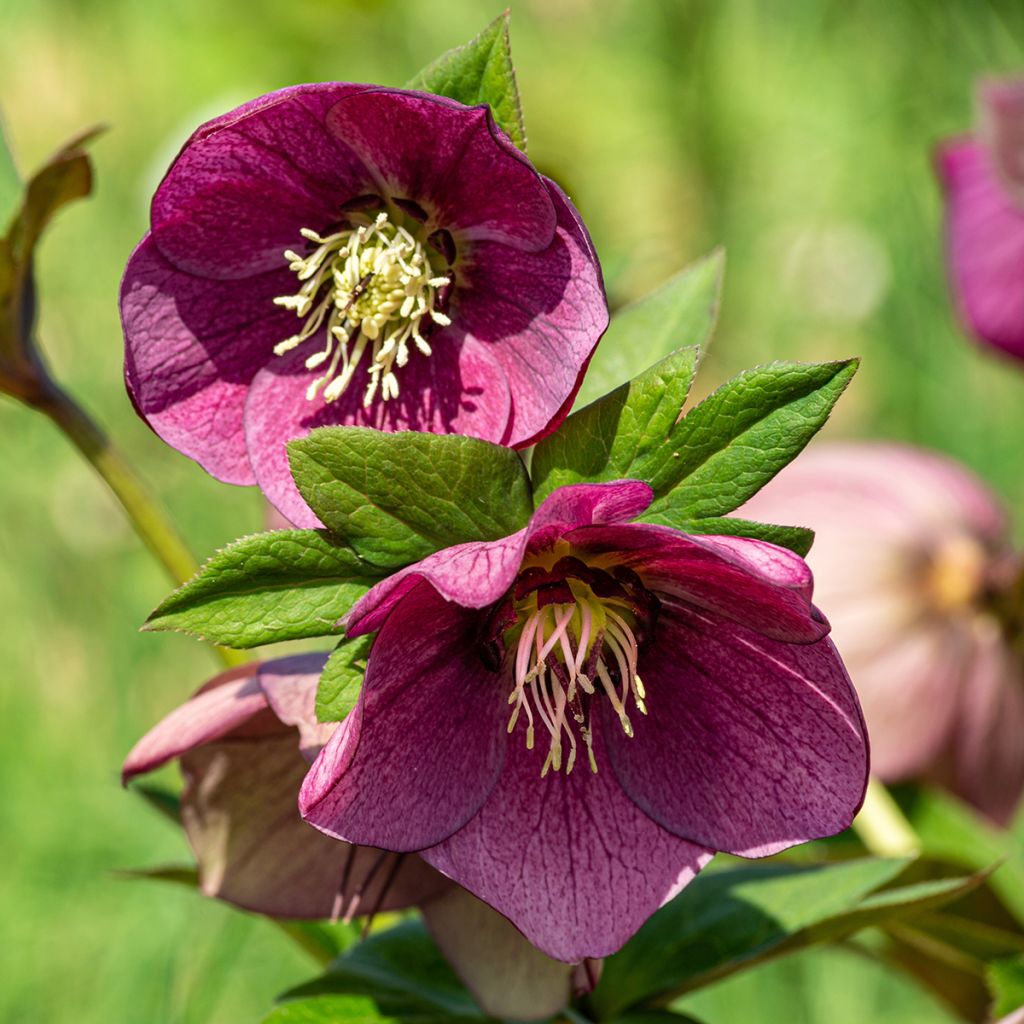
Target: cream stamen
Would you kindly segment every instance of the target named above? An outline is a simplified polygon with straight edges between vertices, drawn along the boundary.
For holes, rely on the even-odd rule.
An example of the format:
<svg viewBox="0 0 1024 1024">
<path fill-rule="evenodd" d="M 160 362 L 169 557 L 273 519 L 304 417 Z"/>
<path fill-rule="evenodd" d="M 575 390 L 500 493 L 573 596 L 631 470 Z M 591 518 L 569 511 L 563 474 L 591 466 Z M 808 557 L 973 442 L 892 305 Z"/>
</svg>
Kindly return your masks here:
<svg viewBox="0 0 1024 1024">
<path fill-rule="evenodd" d="M 305 227 L 301 235 L 317 246 L 307 257 L 288 249 L 284 254 L 302 286 L 296 294 L 274 298 L 274 304 L 293 310 L 304 322 L 299 332 L 274 346 L 275 355 L 283 355 L 314 337 L 324 328 L 325 347 L 307 358 L 305 366 L 312 371 L 329 362 L 326 372 L 314 379 L 307 390 L 307 400 L 314 400 L 321 391 L 324 402 L 334 402 L 348 389 L 365 351 L 369 349 L 368 381 L 362 401 L 368 407 L 378 395 L 386 402 L 400 394 L 396 370 L 407 365 L 412 347 L 427 357 L 433 352 L 423 332 L 434 326 L 448 326 L 452 321 L 437 308 L 438 292 L 451 283 L 451 277 L 435 274 L 425 247 L 402 226 L 393 224 L 383 212 L 372 223 L 322 236 Z"/>
</svg>

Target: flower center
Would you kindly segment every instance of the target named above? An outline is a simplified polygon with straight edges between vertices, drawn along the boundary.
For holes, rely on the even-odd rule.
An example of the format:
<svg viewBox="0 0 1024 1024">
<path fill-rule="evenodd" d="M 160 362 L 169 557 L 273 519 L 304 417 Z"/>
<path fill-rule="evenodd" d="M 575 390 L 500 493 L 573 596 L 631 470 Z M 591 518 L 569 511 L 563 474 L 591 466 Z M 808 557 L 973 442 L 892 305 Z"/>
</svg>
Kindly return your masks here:
<svg viewBox="0 0 1024 1024">
<path fill-rule="evenodd" d="M 967 610 L 973 606 L 984 591 L 989 562 L 989 558 L 982 544 L 972 537 L 962 534 L 946 538 L 932 554 L 927 566 L 925 583 L 928 595 L 935 610 L 941 613 L 953 613 Z"/>
<path fill-rule="evenodd" d="M 299 332 L 277 344 L 273 350 L 279 357 L 320 334 L 325 346 L 308 357 L 304 363 L 311 371 L 326 365 L 325 372 L 312 381 L 305 396 L 312 402 L 322 389 L 324 402 L 333 402 L 345 392 L 369 348 L 366 369 L 369 379 L 364 393 L 363 406 L 369 406 L 378 394 L 385 401 L 398 395 L 397 369 L 406 365 L 413 345 L 426 357 L 432 352 L 426 337 L 435 325 L 448 326 L 451 320 L 437 308 L 439 290 L 452 283 L 449 277 L 436 275 L 424 246 L 404 227 L 392 223 L 383 211 L 371 222 L 323 236 L 305 227 L 300 234 L 316 247 L 305 256 L 290 250 L 284 254 L 301 285 L 297 294 L 274 298 L 274 304 L 293 310 L 304 322 Z"/>
<path fill-rule="evenodd" d="M 645 688 L 637 670 L 640 646 L 649 636 L 657 614 L 657 601 L 630 570 L 593 568 L 572 555 L 564 555 L 548 569 L 542 564 L 525 566 L 506 601 L 497 609 L 494 622 L 502 652 L 507 651 L 514 680 L 508 703 L 513 706 L 507 729 L 511 735 L 522 718 L 526 724 L 526 748 L 533 749 L 538 726 L 549 733 L 549 750 L 540 775 L 545 776 L 549 770 L 571 772 L 578 756 L 578 737 L 585 747 L 592 772 L 597 770 L 592 741 L 591 704 L 600 698 L 610 702 L 627 737 L 634 735 L 629 716 L 630 705 L 647 715 Z"/>
</svg>

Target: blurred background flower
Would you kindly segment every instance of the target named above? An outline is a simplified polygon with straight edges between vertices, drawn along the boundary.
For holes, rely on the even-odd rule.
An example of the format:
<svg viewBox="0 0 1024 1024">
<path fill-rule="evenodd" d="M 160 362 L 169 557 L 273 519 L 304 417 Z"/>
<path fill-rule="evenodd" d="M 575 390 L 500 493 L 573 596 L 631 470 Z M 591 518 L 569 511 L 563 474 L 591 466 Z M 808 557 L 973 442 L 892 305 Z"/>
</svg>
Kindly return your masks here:
<svg viewBox="0 0 1024 1024">
<path fill-rule="evenodd" d="M 953 0 L 943 5 L 825 0 L 515 0 L 511 32 L 533 161 L 565 186 L 594 235 L 613 304 L 635 298 L 720 242 L 729 250 L 722 321 L 698 384 L 704 391 L 759 360 L 864 356 L 863 368 L 828 429 L 833 435 L 881 436 L 924 444 L 972 465 L 1012 510 L 1024 506 L 1020 445 L 1024 427 L 1021 377 L 968 345 L 952 311 L 941 257 L 942 202 L 930 163 L 933 145 L 971 125 L 971 83 L 980 75 L 1024 68 L 1024 7 L 1009 0 Z M 215 669 L 210 653 L 185 636 L 131 633 L 166 592 L 161 571 L 130 537 L 116 558 L 90 512 L 74 543 L 65 539 L 77 492 L 58 485 L 88 472 L 48 422 L 12 402 L 0 401 L 4 481 L 0 488 L 0 632 L 7 680 L 0 696 L 0 825 L 7 840 L 0 884 L 0 942 L 5 950 L 0 1020 L 36 1019 L 234 1024 L 259 1018 L 277 992 L 309 976 L 307 960 L 264 923 L 181 890 L 116 882 L 109 869 L 187 859 L 183 837 L 119 790 L 116 767 L 138 737 Z M 96 198 L 66 209 L 39 250 L 40 335 L 53 369 L 105 422 L 159 490 L 197 551 L 204 554 L 263 524 L 258 494 L 221 485 L 158 441 L 134 415 L 123 389 L 117 295 L 120 272 L 148 221 L 147 203 L 157 177 L 195 124 L 243 99 L 297 82 L 340 79 L 400 85 L 444 49 L 466 40 L 506 6 L 505 0 L 340 0 L 135 3 L 130 0 L 5 0 L 1 46 L 4 116 L 22 168 L 39 165 L 61 140 L 100 120 L 112 128 L 95 146 Z M 711 988 L 686 1003 L 698 1017 L 803 1024 L 933 1024 L 951 1019 L 926 997 L 865 959 L 830 949 L 810 951 Z M 66 523 L 59 533 L 35 534 L 40 520 Z"/>
<path fill-rule="evenodd" d="M 888 783 L 920 778 L 940 783 L 1004 825 L 1012 816 L 1024 786 L 1024 659 L 1005 634 L 997 613 L 1005 593 L 1016 584 L 1023 563 L 1010 545 L 1007 520 L 997 500 L 978 478 L 955 462 L 914 446 L 874 443 L 837 443 L 812 446 L 740 510 L 742 517 L 809 526 L 817 532 L 808 561 L 815 576 L 815 600 L 828 613 L 834 639 L 858 691 L 870 731 L 872 772 Z"/>
</svg>

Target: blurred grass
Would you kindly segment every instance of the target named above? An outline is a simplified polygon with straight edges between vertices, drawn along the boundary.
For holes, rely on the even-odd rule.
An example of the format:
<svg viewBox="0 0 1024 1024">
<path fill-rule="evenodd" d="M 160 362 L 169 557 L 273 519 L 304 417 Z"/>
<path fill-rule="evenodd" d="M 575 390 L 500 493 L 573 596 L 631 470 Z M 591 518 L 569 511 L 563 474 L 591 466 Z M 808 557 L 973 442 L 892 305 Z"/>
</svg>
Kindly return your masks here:
<svg viewBox="0 0 1024 1024">
<path fill-rule="evenodd" d="M 960 457 L 990 481 L 1015 510 L 1024 502 L 1019 451 L 1024 425 L 1024 373 L 971 347 L 952 319 L 941 268 L 939 197 L 928 163 L 934 141 L 970 126 L 972 77 L 1021 66 L 1024 8 L 1018 3 L 860 0 L 520 0 L 513 5 L 513 39 L 533 159 L 568 188 L 593 231 L 614 303 L 635 297 L 719 243 L 729 251 L 722 324 L 701 380 L 705 391 L 744 366 L 775 358 L 865 357 L 863 369 L 827 430 L 835 434 L 882 435 L 922 442 Z M 6 857 L 0 881 L 1 1019 L 186 1024 L 256 1021 L 274 993 L 306 975 L 303 959 L 270 927 L 169 887 L 112 880 L 111 869 L 184 858 L 181 837 L 116 785 L 117 765 L 136 737 L 217 667 L 209 653 L 185 638 L 137 634 L 135 628 L 167 589 L 104 492 L 46 421 L 1 399 L 0 636 L 6 671 L 0 698 L 0 821 Z M 96 198 L 68 210 L 44 244 L 41 260 L 42 337 L 57 372 L 111 430 L 166 500 L 200 555 L 261 524 L 255 494 L 221 486 L 158 441 L 134 415 L 123 392 L 116 293 L 124 261 L 145 228 L 148 196 L 181 141 L 199 121 L 259 93 L 298 81 L 337 78 L 400 84 L 438 52 L 471 36 L 503 3 L 309 0 L 305 3 L 102 0 L 5 0 L 0 50 L 0 100 L 21 165 L 28 168 L 84 126 L 101 121 L 114 129 L 96 145 Z M 736 979 L 687 1002 L 712 1022 L 943 1021 L 945 1015 L 924 997 L 846 954 L 811 953 Z"/>
</svg>

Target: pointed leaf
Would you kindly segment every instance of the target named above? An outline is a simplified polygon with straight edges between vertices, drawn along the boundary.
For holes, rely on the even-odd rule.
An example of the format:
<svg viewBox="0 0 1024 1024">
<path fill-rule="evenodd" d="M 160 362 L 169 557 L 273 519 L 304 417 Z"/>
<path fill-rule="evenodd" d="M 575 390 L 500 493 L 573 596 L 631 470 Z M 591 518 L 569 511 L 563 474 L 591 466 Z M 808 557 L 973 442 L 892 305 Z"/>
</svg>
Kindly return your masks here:
<svg viewBox="0 0 1024 1024">
<path fill-rule="evenodd" d="M 515 532 L 527 522 L 533 510 L 526 470 L 516 451 L 470 437 L 409 432 L 387 433 L 359 427 L 321 428 L 288 445 L 292 473 L 303 497 L 325 525 L 364 559 L 382 569 L 394 569 L 415 562 L 439 549 L 470 540 L 496 540 Z"/>
<path fill-rule="evenodd" d="M 176 630 L 229 647 L 246 648 L 279 641 L 340 633 L 337 621 L 382 575 L 350 549 L 322 530 L 280 530 L 246 537 L 217 552 L 200 570 L 198 574 L 172 594 L 151 614 L 144 628 L 157 631 Z"/>
<path fill-rule="evenodd" d="M 596 400 L 610 390 L 642 373 L 645 368 L 683 346 L 699 346 L 703 352 L 710 341 L 717 321 L 725 266 L 725 252 L 719 249 L 677 273 L 651 293 L 616 312 L 589 366 L 576 403 L 577 409 Z"/>
<path fill-rule="evenodd" d="M 282 1006 L 287 1006 L 291 1001 L 338 995 L 371 997 L 381 1013 L 421 1024 L 440 1024 L 444 1021 L 481 1021 L 487 1019 L 439 952 L 420 920 L 408 920 L 391 929 L 376 933 L 338 958 L 320 978 L 285 993 L 282 997 Z"/>
<path fill-rule="evenodd" d="M 509 12 L 506 11 L 489 24 L 482 32 L 465 44 L 448 51 L 417 74 L 408 84 L 408 88 L 429 92 L 447 97 L 470 106 L 485 103 L 490 106 L 494 120 L 520 150 L 526 152 L 526 134 L 512 60 L 509 35 Z"/>
<path fill-rule="evenodd" d="M 578 482 L 623 479 L 648 479 L 652 465 L 660 464 L 662 446 L 678 419 L 697 368 L 698 348 L 692 347 L 676 351 L 625 384 L 568 417 L 557 431 L 540 442 L 534 450 L 531 466 L 536 502 L 540 501 L 557 487 Z"/>
<path fill-rule="evenodd" d="M 262 1024 L 349 1024 L 404 1024 L 397 1017 L 381 1015 L 373 999 L 361 996 L 326 995 L 282 1003 L 263 1019 Z"/>
<path fill-rule="evenodd" d="M 756 964 L 817 943 L 838 941 L 860 930 L 940 907 L 983 884 L 988 874 L 936 879 L 878 891 L 904 869 L 908 860 L 863 859 L 802 867 L 776 862 L 716 871 L 700 876 L 670 903 L 657 912 L 620 952 L 607 959 L 601 980 L 591 998 L 603 1018 L 640 1003 L 658 1005 Z"/>
<path fill-rule="evenodd" d="M 741 505 L 790 462 L 820 429 L 859 365 L 858 359 L 824 363 L 775 363 L 749 370 L 722 386 L 686 415 L 672 430 L 666 442 L 645 466 L 647 480 L 657 495 L 647 515 L 666 513 L 693 518 L 725 515 Z"/>
<path fill-rule="evenodd" d="M 355 705 L 364 679 L 367 661 L 374 638 L 372 634 L 341 641 L 327 660 L 319 681 L 316 698 L 316 717 L 321 722 L 340 721 L 346 717 Z"/>
</svg>

